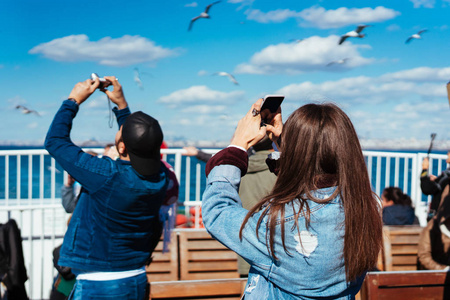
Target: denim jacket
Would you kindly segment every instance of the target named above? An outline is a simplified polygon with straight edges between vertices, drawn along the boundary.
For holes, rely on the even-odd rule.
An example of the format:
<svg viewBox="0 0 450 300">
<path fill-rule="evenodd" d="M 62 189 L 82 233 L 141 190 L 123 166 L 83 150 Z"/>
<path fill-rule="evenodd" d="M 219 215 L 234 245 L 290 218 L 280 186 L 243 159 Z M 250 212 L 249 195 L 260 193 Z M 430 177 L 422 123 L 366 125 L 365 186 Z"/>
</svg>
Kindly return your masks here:
<svg viewBox="0 0 450 300">
<path fill-rule="evenodd" d="M 268 252 L 266 237 L 268 216 L 264 217 L 262 224 L 257 229 L 257 222 L 262 212 L 257 212 L 249 219 L 244 228 L 242 241 L 239 237 L 239 230 L 248 210 L 244 209 L 238 194 L 241 175 L 241 171 L 236 165 L 216 165 L 208 176 L 206 189 L 203 196 L 202 206 L 203 222 L 208 232 L 219 241 L 242 257 L 251 265 L 247 285 L 245 289 L 245 299 L 353 299 L 355 295 L 360 289 L 364 276 L 359 277 L 355 282 L 346 282 L 343 254 L 344 238 L 344 210 L 339 196 L 327 203 L 319 204 L 313 201 L 307 200 L 311 212 L 309 228 L 305 227 L 305 219 L 303 213 L 298 220 L 299 229 L 294 226 L 294 211 L 299 211 L 299 202 L 295 200 L 285 206 L 285 240 L 287 251 L 283 249 L 280 226 L 276 227 L 274 247 L 277 260 Z M 328 197 L 334 192 L 336 187 L 331 187 L 318 190 L 313 193 L 316 197 L 324 199 Z M 257 238 L 256 228 L 259 234 Z"/>
<path fill-rule="evenodd" d="M 148 177 L 142 176 L 133 169 L 129 161 L 119 160 L 114 161 L 108 157 L 98 158 L 83 152 L 81 148 L 72 143 L 70 139 L 70 132 L 73 120 L 78 110 L 78 105 L 66 99 L 55 116 L 46 138 L 45 146 L 48 151 L 63 168 L 83 186 L 82 191 L 65 236 L 60 254 L 59 265 L 73 268 L 82 272 L 96 271 L 100 272 L 133 270 L 144 266 L 149 258 L 161 235 L 161 223 L 158 216 L 160 207 L 164 199 L 168 182 L 168 170 L 162 163 L 159 174 Z M 127 108 L 120 110 L 114 109 L 120 127 L 131 112 Z"/>
</svg>

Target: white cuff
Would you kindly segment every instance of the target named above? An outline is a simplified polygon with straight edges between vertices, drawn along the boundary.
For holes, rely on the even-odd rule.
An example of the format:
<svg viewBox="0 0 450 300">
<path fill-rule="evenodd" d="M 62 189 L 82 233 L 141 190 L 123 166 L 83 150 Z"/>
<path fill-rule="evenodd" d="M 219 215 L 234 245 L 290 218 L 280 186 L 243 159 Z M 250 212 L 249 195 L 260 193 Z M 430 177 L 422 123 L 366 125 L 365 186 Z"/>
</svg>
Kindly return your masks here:
<svg viewBox="0 0 450 300">
<path fill-rule="evenodd" d="M 246 152 L 248 151 L 244 148 L 240 146 L 234 145 L 230 145 L 226 148 L 233 147 L 240 149 L 245 152 Z"/>
</svg>

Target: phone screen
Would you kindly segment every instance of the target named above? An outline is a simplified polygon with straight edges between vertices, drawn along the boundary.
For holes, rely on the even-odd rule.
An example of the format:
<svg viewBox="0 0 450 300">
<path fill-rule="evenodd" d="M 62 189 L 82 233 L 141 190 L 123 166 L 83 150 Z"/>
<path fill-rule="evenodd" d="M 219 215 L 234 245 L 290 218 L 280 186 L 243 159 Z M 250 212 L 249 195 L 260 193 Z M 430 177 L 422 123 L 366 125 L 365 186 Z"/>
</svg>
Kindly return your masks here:
<svg viewBox="0 0 450 300">
<path fill-rule="evenodd" d="M 284 99 L 284 96 L 278 95 L 269 95 L 265 97 L 261 107 L 261 113 L 262 123 L 270 123 L 271 119 L 270 115 L 276 112 L 280 106 Z"/>
</svg>

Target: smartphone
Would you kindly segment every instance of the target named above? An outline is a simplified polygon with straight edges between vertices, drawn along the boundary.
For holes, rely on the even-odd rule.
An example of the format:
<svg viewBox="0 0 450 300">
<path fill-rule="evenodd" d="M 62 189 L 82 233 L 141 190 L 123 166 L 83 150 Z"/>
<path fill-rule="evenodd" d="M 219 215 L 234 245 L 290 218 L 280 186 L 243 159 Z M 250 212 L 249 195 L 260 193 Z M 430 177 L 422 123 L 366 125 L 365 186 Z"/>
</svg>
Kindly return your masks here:
<svg viewBox="0 0 450 300">
<path fill-rule="evenodd" d="M 265 96 L 260 109 L 262 124 L 266 124 L 270 123 L 271 119 L 271 114 L 275 113 L 278 109 L 283 101 L 285 97 L 281 95 L 268 95 L 266 96 Z"/>
</svg>

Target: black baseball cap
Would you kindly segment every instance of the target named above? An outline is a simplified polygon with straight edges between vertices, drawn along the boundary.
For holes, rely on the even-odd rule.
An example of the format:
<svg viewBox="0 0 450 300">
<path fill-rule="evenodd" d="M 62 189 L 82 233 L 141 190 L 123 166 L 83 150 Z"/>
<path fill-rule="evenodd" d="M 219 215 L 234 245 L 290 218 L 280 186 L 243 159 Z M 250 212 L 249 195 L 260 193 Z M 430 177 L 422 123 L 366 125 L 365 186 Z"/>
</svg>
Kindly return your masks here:
<svg viewBox="0 0 450 300">
<path fill-rule="evenodd" d="M 133 168 L 140 174 L 144 176 L 154 175 L 159 172 L 161 162 L 160 161 L 160 149 L 163 139 L 163 134 L 160 126 L 157 120 L 141 111 L 133 113 L 127 117 L 122 129 L 122 138 L 129 156 Z"/>
</svg>

